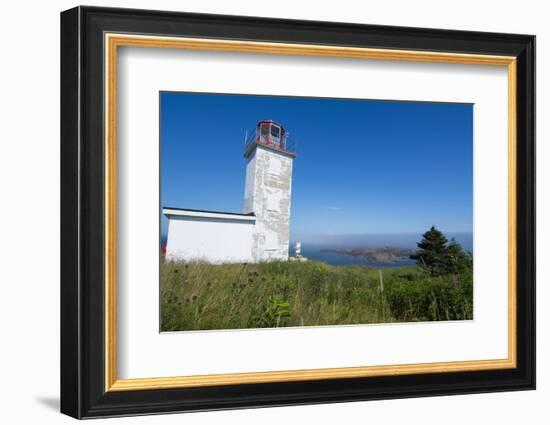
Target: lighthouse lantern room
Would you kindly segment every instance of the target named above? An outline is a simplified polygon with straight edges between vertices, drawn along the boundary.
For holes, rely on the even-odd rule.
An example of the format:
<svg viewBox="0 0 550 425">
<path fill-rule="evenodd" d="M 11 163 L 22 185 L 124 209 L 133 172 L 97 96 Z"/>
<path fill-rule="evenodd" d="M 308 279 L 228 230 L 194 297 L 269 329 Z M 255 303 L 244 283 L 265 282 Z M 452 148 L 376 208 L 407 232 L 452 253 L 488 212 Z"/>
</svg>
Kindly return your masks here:
<svg viewBox="0 0 550 425">
<path fill-rule="evenodd" d="M 246 140 L 244 156 L 248 157 L 257 144 L 281 151 L 294 156 L 295 154 L 294 144 L 288 142 L 289 133 L 283 128 L 283 126 L 271 120 L 262 120 L 257 125 Z"/>
</svg>

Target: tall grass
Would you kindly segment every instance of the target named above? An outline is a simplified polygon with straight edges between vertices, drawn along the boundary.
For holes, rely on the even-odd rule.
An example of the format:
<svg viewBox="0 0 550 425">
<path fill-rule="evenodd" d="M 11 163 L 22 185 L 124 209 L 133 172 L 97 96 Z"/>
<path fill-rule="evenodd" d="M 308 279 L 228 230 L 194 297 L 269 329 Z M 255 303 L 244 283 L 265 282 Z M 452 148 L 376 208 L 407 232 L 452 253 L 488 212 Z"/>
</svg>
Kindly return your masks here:
<svg viewBox="0 0 550 425">
<path fill-rule="evenodd" d="M 332 266 L 318 261 L 311 261 L 303 263 L 280 262 L 214 265 L 197 262 L 164 262 L 161 267 L 161 330 L 166 331 L 255 328 L 322 325 L 382 323 L 400 321 L 472 319 L 472 276 L 461 276 L 453 283 L 452 276 L 433 278 L 424 275 L 417 267 L 389 269 L 383 270 L 384 292 L 380 288 L 378 270 L 356 265 Z"/>
</svg>

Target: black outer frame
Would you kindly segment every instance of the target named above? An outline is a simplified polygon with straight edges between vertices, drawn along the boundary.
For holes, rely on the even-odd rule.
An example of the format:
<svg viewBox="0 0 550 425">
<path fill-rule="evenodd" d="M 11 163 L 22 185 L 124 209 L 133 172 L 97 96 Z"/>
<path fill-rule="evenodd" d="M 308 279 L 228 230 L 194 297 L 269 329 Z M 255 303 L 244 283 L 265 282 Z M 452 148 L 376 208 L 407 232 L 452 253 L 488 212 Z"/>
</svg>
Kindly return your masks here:
<svg viewBox="0 0 550 425">
<path fill-rule="evenodd" d="M 61 13 L 61 412 L 77 418 L 82 418 L 284 405 L 288 405 L 535 389 L 535 40 L 535 36 L 335 23 L 108 8 L 78 7 Z M 113 32 L 345 46 L 513 56 L 517 57 L 517 299 L 517 369 L 429 374 L 209 387 L 117 392 L 104 392 L 104 149 L 103 145 L 104 79 L 104 53 L 103 36 L 105 32 Z"/>
</svg>

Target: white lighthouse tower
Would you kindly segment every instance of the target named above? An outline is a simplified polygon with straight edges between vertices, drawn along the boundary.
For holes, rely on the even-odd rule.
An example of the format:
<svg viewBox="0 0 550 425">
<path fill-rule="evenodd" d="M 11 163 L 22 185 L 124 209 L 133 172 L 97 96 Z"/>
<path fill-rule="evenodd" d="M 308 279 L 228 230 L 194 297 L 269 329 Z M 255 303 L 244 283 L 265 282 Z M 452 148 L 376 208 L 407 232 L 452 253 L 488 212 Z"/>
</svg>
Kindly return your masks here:
<svg viewBox="0 0 550 425">
<path fill-rule="evenodd" d="M 282 126 L 272 121 L 260 121 L 245 144 L 244 156 L 247 160 L 244 205 L 244 213 L 183 208 L 163 207 L 163 213 L 168 217 L 168 230 L 165 259 L 180 261 L 202 261 L 214 263 L 256 262 L 289 259 L 289 240 L 292 168 L 295 155 L 293 147 L 289 145 L 287 138 L 288 134 Z"/>
<path fill-rule="evenodd" d="M 282 126 L 272 121 L 260 121 L 256 127 L 253 133 L 246 143 L 244 156 L 247 160 L 244 206 L 244 214 L 254 213 L 256 220 L 252 237 L 252 256 L 255 261 L 288 260 L 292 177 L 293 161 L 295 154 L 287 142 L 288 134 Z"/>
</svg>

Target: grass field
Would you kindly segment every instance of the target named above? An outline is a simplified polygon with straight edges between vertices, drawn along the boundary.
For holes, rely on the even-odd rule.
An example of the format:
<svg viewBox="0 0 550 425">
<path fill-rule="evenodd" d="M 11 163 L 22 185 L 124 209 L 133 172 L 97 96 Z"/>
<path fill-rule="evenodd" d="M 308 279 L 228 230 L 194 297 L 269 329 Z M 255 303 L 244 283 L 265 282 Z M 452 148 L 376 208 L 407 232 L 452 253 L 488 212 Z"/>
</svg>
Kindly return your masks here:
<svg viewBox="0 0 550 425">
<path fill-rule="evenodd" d="M 168 331 L 258 328 L 426 321 L 473 319 L 473 289 L 471 272 L 455 275 L 431 277 L 419 267 L 393 268 L 382 269 L 383 291 L 378 270 L 356 265 L 334 266 L 315 261 L 301 263 L 285 262 L 215 265 L 202 263 L 163 262 L 161 266 L 161 331 Z"/>
</svg>

